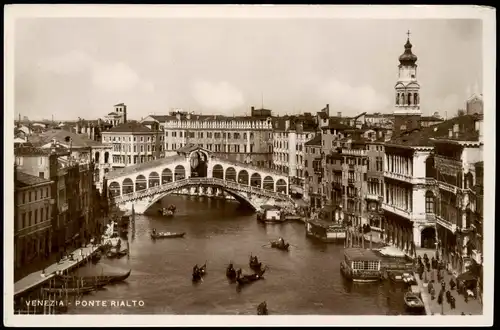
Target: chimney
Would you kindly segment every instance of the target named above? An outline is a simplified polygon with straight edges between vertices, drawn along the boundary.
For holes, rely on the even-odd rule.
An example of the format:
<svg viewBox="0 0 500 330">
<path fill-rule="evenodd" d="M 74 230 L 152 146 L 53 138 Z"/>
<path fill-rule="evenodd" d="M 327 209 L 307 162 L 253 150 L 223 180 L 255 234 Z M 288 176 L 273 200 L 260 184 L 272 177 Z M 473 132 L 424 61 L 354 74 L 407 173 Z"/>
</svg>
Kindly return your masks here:
<svg viewBox="0 0 500 330">
<path fill-rule="evenodd" d="M 325 112 L 329 118 L 329 104 L 326 104 Z"/>
<path fill-rule="evenodd" d="M 285 122 L 285 131 L 288 131 L 290 125 L 290 121 L 288 118 Z"/>
<path fill-rule="evenodd" d="M 254 112 L 255 109 L 253 105 L 251 108 L 252 113 L 253 112 Z"/>
<path fill-rule="evenodd" d="M 449 129 L 449 137 L 452 138 L 453 136 L 453 130 L 451 129 Z"/>
<path fill-rule="evenodd" d="M 79 120 L 76 124 L 75 131 L 76 129 L 76 134 L 79 134 L 80 132 L 80 127 Z"/>
<path fill-rule="evenodd" d="M 181 115 L 178 111 L 176 114 L 177 121 L 178 120 L 182 119 L 181 118 Z"/>
<path fill-rule="evenodd" d="M 337 112 L 337 115 L 338 117 L 342 117 L 342 112 Z"/>
</svg>

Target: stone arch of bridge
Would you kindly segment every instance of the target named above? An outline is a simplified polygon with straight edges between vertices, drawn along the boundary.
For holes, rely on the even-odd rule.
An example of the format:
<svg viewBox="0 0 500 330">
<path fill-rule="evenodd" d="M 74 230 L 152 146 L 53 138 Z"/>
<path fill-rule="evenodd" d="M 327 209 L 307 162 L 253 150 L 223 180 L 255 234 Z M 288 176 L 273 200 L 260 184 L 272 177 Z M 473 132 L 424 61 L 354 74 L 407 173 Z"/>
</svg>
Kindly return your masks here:
<svg viewBox="0 0 500 330">
<path fill-rule="evenodd" d="M 257 208 L 251 201 L 247 194 L 229 189 L 220 185 L 214 184 L 209 185 L 203 185 L 209 187 L 220 189 L 235 198 L 239 203 L 248 207 L 255 211 Z M 149 202 L 145 209 L 146 210 L 148 209 L 158 201 L 164 197 L 170 194 L 179 189 L 178 187 L 174 189 L 155 194 L 153 198 Z M 188 188 L 194 186 L 198 185 L 191 185 L 187 184 L 182 188 Z"/>
<path fill-rule="evenodd" d="M 210 164 L 209 177 L 219 178 L 228 181 L 233 181 L 238 183 L 272 191 L 284 193 L 288 193 L 288 182 L 282 177 L 275 175 L 264 170 L 263 171 L 259 171 L 231 164 L 224 163 L 223 161 L 212 160 Z"/>
</svg>

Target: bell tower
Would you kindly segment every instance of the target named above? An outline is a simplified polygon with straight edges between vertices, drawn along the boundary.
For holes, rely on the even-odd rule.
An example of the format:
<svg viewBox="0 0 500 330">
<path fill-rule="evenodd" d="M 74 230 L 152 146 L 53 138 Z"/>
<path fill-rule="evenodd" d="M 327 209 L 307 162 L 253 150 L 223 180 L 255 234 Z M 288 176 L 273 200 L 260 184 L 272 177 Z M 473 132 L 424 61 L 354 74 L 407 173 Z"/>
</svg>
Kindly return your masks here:
<svg viewBox="0 0 500 330">
<path fill-rule="evenodd" d="M 420 127 L 421 110 L 420 109 L 420 86 L 417 77 L 417 56 L 412 53 L 412 45 L 409 38 L 410 34 L 410 30 L 407 33 L 408 36 L 406 44 L 404 46 L 405 49 L 403 54 L 399 58 L 400 65 L 399 63 L 398 79 L 395 88 L 394 132 L 395 136 L 400 135 L 402 132 L 415 129 Z"/>
</svg>

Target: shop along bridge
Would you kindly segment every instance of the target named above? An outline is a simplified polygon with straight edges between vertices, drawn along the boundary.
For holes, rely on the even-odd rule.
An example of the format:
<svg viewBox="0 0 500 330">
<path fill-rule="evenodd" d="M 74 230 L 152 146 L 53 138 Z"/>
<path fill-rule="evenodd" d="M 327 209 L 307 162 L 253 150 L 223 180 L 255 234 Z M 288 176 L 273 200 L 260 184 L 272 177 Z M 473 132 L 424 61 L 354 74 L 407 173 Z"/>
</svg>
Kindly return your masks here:
<svg viewBox="0 0 500 330">
<path fill-rule="evenodd" d="M 209 151 L 197 146 L 190 145 L 177 150 L 177 154 L 172 156 L 111 171 L 106 175 L 108 191 L 112 199 L 120 208 L 129 210 L 133 208 L 136 213 L 141 214 L 166 195 L 175 192 L 207 195 L 208 196 L 223 196 L 225 192 L 241 203 L 258 210 L 263 204 L 278 205 L 286 207 L 294 204 L 289 194 L 289 185 L 288 176 L 273 170 L 258 167 L 217 157 Z"/>
</svg>

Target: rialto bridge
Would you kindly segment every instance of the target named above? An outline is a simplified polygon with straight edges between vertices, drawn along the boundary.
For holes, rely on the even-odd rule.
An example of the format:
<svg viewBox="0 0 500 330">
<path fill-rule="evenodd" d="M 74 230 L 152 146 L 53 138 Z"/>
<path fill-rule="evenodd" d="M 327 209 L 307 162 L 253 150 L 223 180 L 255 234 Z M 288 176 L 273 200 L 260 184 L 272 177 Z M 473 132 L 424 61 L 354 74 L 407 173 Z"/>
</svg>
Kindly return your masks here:
<svg viewBox="0 0 500 330">
<path fill-rule="evenodd" d="M 289 195 L 289 182 L 287 176 L 271 169 L 267 169 L 216 157 L 209 151 L 200 147 L 189 145 L 177 150 L 177 155 L 159 159 L 111 171 L 106 174 L 108 191 L 113 201 L 123 209 L 134 210 L 137 214 L 142 214 L 151 206 L 168 194 L 178 192 L 214 196 L 224 196 L 224 192 L 231 196 L 241 203 L 246 204 L 256 210 L 265 204 L 287 206 L 293 205 L 293 201 Z"/>
</svg>

